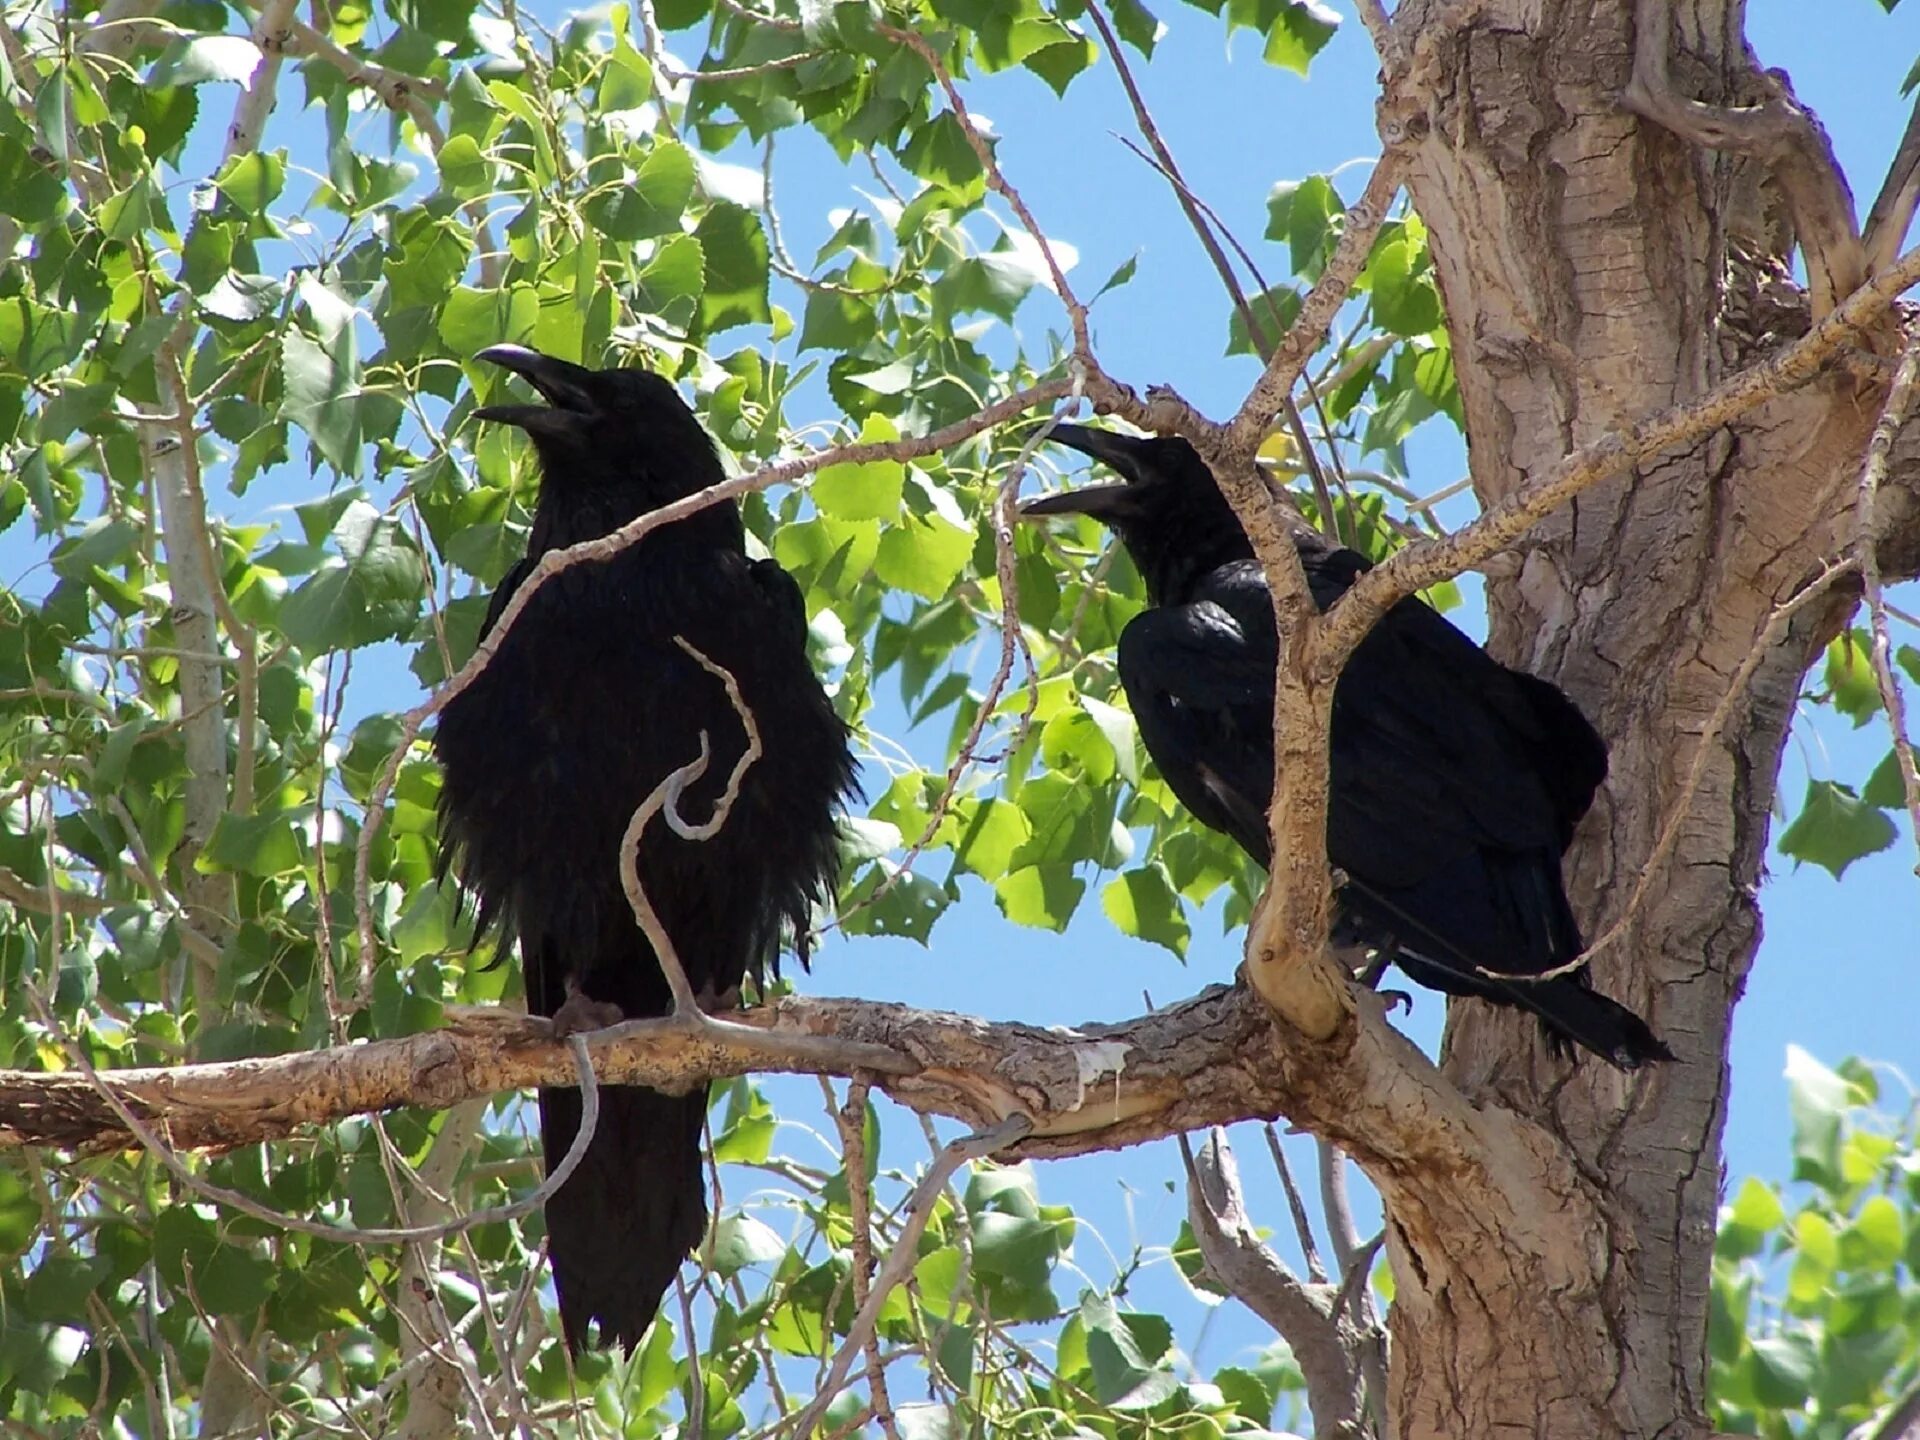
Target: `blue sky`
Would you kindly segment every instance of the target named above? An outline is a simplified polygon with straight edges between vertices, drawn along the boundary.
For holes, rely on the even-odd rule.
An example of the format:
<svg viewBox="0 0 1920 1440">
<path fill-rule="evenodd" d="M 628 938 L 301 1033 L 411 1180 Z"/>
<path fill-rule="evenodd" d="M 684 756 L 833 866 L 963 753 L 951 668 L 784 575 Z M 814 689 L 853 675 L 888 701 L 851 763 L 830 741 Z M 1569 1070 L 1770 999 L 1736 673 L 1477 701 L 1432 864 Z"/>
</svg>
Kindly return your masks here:
<svg viewBox="0 0 1920 1440">
<path fill-rule="evenodd" d="M 1126 259 L 1138 258 L 1137 279 L 1101 300 L 1094 313 L 1096 343 L 1108 371 L 1136 385 L 1167 381 L 1212 414 L 1229 412 L 1256 373 L 1249 359 L 1223 359 L 1228 305 L 1163 183 L 1110 133 L 1131 134 L 1131 118 L 1110 67 L 1100 66 L 1077 81 L 1064 104 L 1024 72 L 969 83 L 968 99 L 1003 135 L 999 159 L 1050 234 L 1080 250 L 1076 285 L 1089 292 Z M 1790 1040 L 1831 1062 L 1851 1052 L 1920 1071 L 1920 1043 L 1909 1007 L 1920 894 L 1905 826 L 1897 848 L 1859 863 L 1843 884 L 1774 855 L 1763 897 L 1767 937 L 1736 1020 L 1728 1172 L 1783 1176 L 1787 1169 L 1783 1059 Z M 1285 270 L 1284 253 L 1260 243 L 1272 183 L 1327 172 L 1351 198 L 1378 148 L 1373 129 L 1376 62 L 1352 14 L 1306 80 L 1263 64 L 1251 33 L 1226 44 L 1219 20 L 1165 0 L 1160 17 L 1171 27 L 1151 65 L 1135 67 L 1164 132 L 1196 190 L 1214 206 L 1276 280 Z M 1216 913 L 1200 920 L 1184 967 L 1164 951 L 1117 936 L 1089 903 L 1063 938 L 1007 924 L 980 886 L 935 929 L 933 947 L 830 936 L 802 988 L 1051 1024 L 1138 1014 L 1144 991 L 1162 1003 L 1232 975 L 1240 936 L 1221 934 Z M 1747 11 L 1760 62 L 1789 69 L 1800 97 L 1823 118 L 1865 210 L 1906 119 L 1898 84 L 1920 49 L 1920 5 L 1888 18 L 1872 0 L 1754 0 Z M 1115 1251 L 1170 1241 L 1185 1206 L 1170 1142 L 1119 1154 L 1048 1164 L 1039 1173 L 1043 1199 L 1073 1202 Z M 805 257 L 828 232 L 827 211 L 854 200 L 851 177 L 818 142 L 799 134 L 781 141 L 777 191 L 790 249 Z M 1823 714 L 1802 717 L 1788 752 L 1780 793 L 1795 807 L 1809 777 L 1861 781 L 1888 747 L 1884 730 Z M 357 672 L 352 710 L 403 708 L 420 698 L 403 664 L 371 655 Z M 1416 489 L 1434 491 L 1464 473 L 1458 437 L 1434 424 L 1410 447 Z M 1184 1289 L 1162 1266 L 1139 1282 L 1136 1303 L 1170 1310 L 1189 1349 L 1202 1329 Z M 1267 1335 L 1231 1305 L 1205 1329 L 1203 1360 L 1208 1370 Z M 1244 1127 L 1238 1141 L 1257 1215 L 1285 1215 L 1256 1131 Z M 325 486 L 296 465 L 254 488 L 248 506 L 305 500 Z M 1439 997 L 1419 991 L 1407 1031 L 1431 1048 L 1445 1013 Z M 1033 351 L 1061 316 L 1043 296 L 1022 309 L 1019 328 Z M 916 1128 L 889 1112 L 889 1162 L 911 1165 L 920 1153 Z M 0 541 L 0 574 L 19 581 L 30 563 L 24 524 Z M 945 730 L 905 738 L 922 764 L 941 765 Z M 819 1098 L 811 1082 L 775 1087 L 812 1124 Z M 1096 1279 L 1110 1270 L 1090 1235 L 1075 1257 Z M 1311 1145 L 1289 1142 L 1303 1181 L 1312 1173 Z M 875 722 L 898 737 L 905 720 L 887 703 Z M 300 122 L 268 143 L 300 143 Z"/>
</svg>

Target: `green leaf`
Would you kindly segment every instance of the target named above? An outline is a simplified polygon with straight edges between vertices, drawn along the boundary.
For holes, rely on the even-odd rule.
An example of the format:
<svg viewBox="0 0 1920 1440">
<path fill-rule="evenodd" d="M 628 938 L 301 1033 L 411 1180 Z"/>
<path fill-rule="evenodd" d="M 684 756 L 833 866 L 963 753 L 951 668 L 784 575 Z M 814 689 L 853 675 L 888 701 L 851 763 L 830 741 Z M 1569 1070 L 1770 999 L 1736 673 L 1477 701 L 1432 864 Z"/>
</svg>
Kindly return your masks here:
<svg viewBox="0 0 1920 1440">
<path fill-rule="evenodd" d="M 274 1291 L 277 1269 L 273 1263 L 238 1244 L 226 1243 L 218 1246 L 202 1265 L 195 1267 L 193 1282 L 202 1304 L 213 1315 L 242 1315 L 257 1310 Z"/>
<path fill-rule="evenodd" d="M 1183 907 L 1162 866 L 1155 862 L 1143 867 L 1128 870 L 1109 882 L 1102 892 L 1102 909 L 1121 933 L 1157 944 L 1184 960 L 1191 932 Z"/>
<path fill-rule="evenodd" d="M 985 175 L 979 159 L 969 142 L 964 126 L 952 111 L 943 111 L 917 129 L 900 155 L 901 162 L 910 173 L 935 185 L 964 190 Z"/>
<path fill-rule="evenodd" d="M 1901 778 L 1898 752 L 1890 747 L 1887 754 L 1874 770 L 1862 790 L 1860 797 L 1863 803 L 1884 809 L 1899 810 L 1905 806 L 1905 790 Z"/>
<path fill-rule="evenodd" d="M 1293 286 L 1282 284 L 1248 297 L 1247 306 L 1258 328 L 1259 339 L 1265 346 L 1271 346 L 1284 336 L 1301 308 L 1302 298 Z M 1229 336 L 1225 354 L 1259 355 L 1261 351 L 1248 327 L 1247 314 L 1238 306 L 1233 306 L 1229 316 Z"/>
<path fill-rule="evenodd" d="M 1812 1390 L 1817 1367 L 1817 1355 L 1813 1341 L 1803 1333 L 1794 1333 L 1752 1340 L 1750 1353 L 1751 1377 L 1756 1396 L 1763 1404 L 1777 1408 L 1796 1408 L 1804 1404 Z"/>
<path fill-rule="evenodd" d="M 1240 1415 L 1262 1429 L 1271 1425 L 1277 1396 L 1260 1376 L 1251 1371 L 1235 1367 L 1224 1367 L 1214 1375 L 1213 1382 Z"/>
<path fill-rule="evenodd" d="M 1121 40 L 1130 45 L 1142 54 L 1150 58 L 1158 41 L 1166 32 L 1166 27 L 1138 0 L 1116 0 L 1111 9 L 1115 28 Z"/>
<path fill-rule="evenodd" d="M 584 209 L 597 230 L 610 239 L 626 243 L 679 232 L 682 217 L 693 194 L 696 176 L 694 156 L 685 146 L 670 140 L 656 141 L 630 182 L 623 180 L 606 187 L 588 201 Z"/>
<path fill-rule="evenodd" d="M 1899 1206 L 1885 1194 L 1869 1197 L 1840 1235 L 1841 1264 L 1851 1270 L 1868 1270 L 1889 1267 L 1900 1260 L 1905 1248 L 1905 1222 Z"/>
<path fill-rule="evenodd" d="M 1881 698 L 1870 656 L 1870 637 L 1864 629 L 1855 628 L 1840 633 L 1827 647 L 1824 672 L 1824 682 L 1830 702 L 1840 713 L 1853 720 L 1856 728 L 1863 725 L 1881 709 Z"/>
<path fill-rule="evenodd" d="M 1374 299 L 1374 317 L 1384 328 L 1404 336 L 1425 335 L 1438 326 L 1442 315 L 1438 291 L 1427 276 L 1413 274 L 1415 254 L 1413 243 L 1403 234 L 1399 238 L 1377 245 L 1367 264 L 1367 277 Z"/>
<path fill-rule="evenodd" d="M 0 1166 L 0 1256 L 13 1256 L 25 1251 L 34 1243 L 42 1218 L 41 1208 L 26 1180 L 10 1166 Z"/>
<path fill-rule="evenodd" d="M 1019 806 L 1003 799 L 987 798 L 975 804 L 955 806 L 955 814 L 960 820 L 959 833 L 953 844 L 954 863 L 992 883 L 1005 875 L 1014 854 L 1031 836 L 1032 828 L 1027 815 Z"/>
<path fill-rule="evenodd" d="M 768 292 L 770 255 L 767 240 L 757 215 L 737 205 L 723 202 L 712 205 L 693 232 L 704 257 L 704 288 L 699 299 L 702 331 L 710 335 L 742 324 L 765 323 L 771 319 Z"/>
<path fill-rule="evenodd" d="M 683 234 L 665 242 L 638 275 L 638 283 L 647 303 L 654 308 L 663 310 L 675 301 L 700 297 L 703 291 L 706 272 L 705 254 L 700 242 L 692 236 Z"/>
<path fill-rule="evenodd" d="M 717 1224 L 711 1255 L 713 1268 L 721 1277 L 730 1277 L 748 1266 L 778 1261 L 787 1253 L 789 1246 L 778 1234 L 762 1222 L 740 1212 L 723 1216 Z"/>
<path fill-rule="evenodd" d="M 286 165 L 283 153 L 252 152 L 235 156 L 224 165 L 214 181 L 217 188 L 239 209 L 249 214 L 259 214 L 279 196 L 284 184 Z"/>
<path fill-rule="evenodd" d="M 986 1210 L 973 1221 L 975 1266 L 981 1273 L 1005 1279 L 1024 1289 L 1045 1285 L 1059 1251 L 1059 1233 L 1054 1224 L 1039 1218 Z"/>
<path fill-rule="evenodd" d="M 1065 929 L 1085 890 L 1085 882 L 1074 875 L 1071 864 L 1050 863 L 1024 866 L 993 882 L 996 900 L 1003 914 L 1014 923 L 1061 932 Z"/>
<path fill-rule="evenodd" d="M 970 561 L 976 540 L 975 533 L 937 515 L 907 516 L 883 530 L 874 564 L 874 575 L 884 584 L 934 601 L 946 597 Z"/>
<path fill-rule="evenodd" d="M 906 470 L 902 462 L 880 459 L 866 462 L 834 465 L 824 468 L 815 476 L 809 493 L 823 514 L 845 521 L 891 520 L 900 514 Z M 868 415 L 862 427 L 859 443 L 887 443 L 899 440 L 899 432 L 884 416 Z"/>
<path fill-rule="evenodd" d="M 1163 1344 L 1151 1358 L 1143 1349 L 1138 1331 L 1128 1320 L 1150 1319 L 1166 1325 L 1159 1317 L 1124 1316 L 1106 1299 L 1090 1298 L 1081 1304 L 1079 1316 L 1086 1328 L 1087 1354 L 1093 1370 L 1095 1392 L 1101 1403 L 1122 1411 L 1148 1410 L 1171 1397 L 1178 1388 L 1177 1376 L 1157 1363 L 1167 1349 Z"/>
<path fill-rule="evenodd" d="M 101 1260 L 73 1254 L 55 1254 L 44 1256 L 27 1278 L 24 1290 L 26 1310 L 38 1319 L 85 1321 L 88 1310 L 87 1301 L 106 1277 L 107 1265 Z"/>
<path fill-rule="evenodd" d="M 714 1145 L 714 1157 L 718 1163 L 760 1164 L 768 1159 L 777 1125 L 773 1110 L 759 1090 L 743 1077 L 733 1083 L 726 1124 L 719 1132 Z"/>
<path fill-rule="evenodd" d="M 1786 1213 L 1775 1190 L 1770 1186 L 1752 1176 L 1744 1181 L 1731 1209 L 1731 1214 L 1734 1222 L 1748 1229 L 1763 1233 L 1773 1230 L 1784 1222 Z"/>
<path fill-rule="evenodd" d="M 457 356 L 468 357 L 493 344 L 506 342 L 523 343 L 531 340 L 539 309 L 538 295 L 531 287 L 522 285 L 499 290 L 481 290 L 460 285 L 449 295 L 439 317 L 438 332 L 443 343 Z M 504 388 L 503 376 L 496 382 Z"/>
<path fill-rule="evenodd" d="M 416 547 L 395 522 L 357 498 L 345 510 L 332 533 L 341 553 L 289 594 L 281 606 L 281 624 L 288 638 L 310 656 L 399 637 L 411 628 L 425 595 L 426 572 Z"/>
<path fill-rule="evenodd" d="M 1797 1045 L 1788 1045 L 1785 1073 L 1788 1085 L 1795 1177 L 1831 1187 L 1839 1181 L 1839 1155 L 1843 1121 L 1848 1108 L 1860 1102 L 1858 1089 Z"/>
<path fill-rule="evenodd" d="M 1811 781 L 1799 814 L 1777 841 L 1781 852 L 1801 863 L 1811 862 L 1827 869 L 1837 880 L 1855 860 L 1891 847 L 1898 835 L 1895 825 L 1881 809 L 1860 800 L 1849 787 L 1832 781 Z"/>
<path fill-rule="evenodd" d="M 359 467 L 359 415 L 354 400 L 360 378 L 350 327 L 334 347 L 324 346 L 297 329 L 287 329 L 280 342 L 285 388 L 278 417 L 299 426 L 310 436 L 317 450 L 341 475 L 355 476 Z"/>
<path fill-rule="evenodd" d="M 293 872 L 301 867 L 303 859 L 293 817 L 289 812 L 279 811 L 252 816 L 221 815 L 207 845 L 195 862 L 202 872 L 235 871 L 258 876 L 271 876 Z"/>
<path fill-rule="evenodd" d="M 1269 63 L 1306 77 L 1311 61 L 1331 39 L 1340 24 L 1340 15 L 1314 0 L 1284 0 L 1267 35 L 1262 57 Z"/>
<path fill-rule="evenodd" d="M 1317 277 L 1338 238 L 1337 218 L 1344 214 L 1344 206 L 1327 176 L 1311 176 L 1297 182 L 1280 182 L 1273 187 L 1268 199 L 1269 221 L 1265 235 L 1268 240 L 1286 242 L 1289 246 L 1293 272 L 1310 280 Z"/>
</svg>

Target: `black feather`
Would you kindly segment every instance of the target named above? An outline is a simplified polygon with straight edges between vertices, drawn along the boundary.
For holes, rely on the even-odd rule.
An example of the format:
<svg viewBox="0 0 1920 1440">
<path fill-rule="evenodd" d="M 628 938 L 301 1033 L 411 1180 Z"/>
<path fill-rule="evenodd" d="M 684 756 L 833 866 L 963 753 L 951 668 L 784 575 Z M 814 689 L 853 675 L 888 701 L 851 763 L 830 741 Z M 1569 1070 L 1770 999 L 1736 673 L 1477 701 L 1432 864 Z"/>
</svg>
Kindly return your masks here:
<svg viewBox="0 0 1920 1440">
<path fill-rule="evenodd" d="M 711 762 L 679 802 L 691 822 L 707 819 L 748 739 L 722 684 L 675 643 L 679 636 L 734 676 L 764 744 L 725 826 L 705 844 L 679 838 L 657 819 L 639 843 L 639 876 L 698 993 L 722 995 L 776 971 L 783 933 L 804 952 L 813 905 L 830 895 L 837 865 L 836 807 L 854 785 L 848 734 L 806 658 L 806 615 L 797 586 L 773 561 L 749 561 L 738 507 L 726 501 L 649 534 L 611 559 L 572 566 L 538 590 L 478 679 L 444 708 L 434 740 L 442 766 L 441 860 L 475 896 L 478 924 L 518 943 L 531 1012 L 553 1017 L 574 990 L 631 1018 L 665 1015 L 672 1003 L 659 963 L 636 925 L 618 873 L 621 837 L 636 807 L 670 772 L 696 758 L 705 733 Z M 707 1221 L 700 1142 L 708 1091 L 673 1097 L 637 1087 L 603 1086 L 599 1127 L 578 1170 L 546 1206 L 549 1246 L 566 1340 L 577 1350 L 597 1325 L 600 1342 L 635 1346 Z M 527 378 L 548 404 L 483 407 L 476 415 L 526 429 L 539 454 L 543 475 L 528 552 L 491 598 L 488 632 L 543 552 L 593 538 L 724 478 L 712 443 L 670 382 L 638 369 L 591 370 L 505 345 L 481 356 Z M 581 1120 L 577 1089 L 541 1092 L 542 1136 L 550 1168 L 567 1151 Z"/>
<path fill-rule="evenodd" d="M 1327 846 L 1330 862 L 1344 873 L 1339 936 L 1378 947 L 1421 985 L 1533 1011 L 1556 1041 L 1576 1043 L 1625 1069 L 1672 1055 L 1638 1016 L 1590 988 L 1585 969 L 1537 980 L 1581 954 L 1583 942 L 1563 889 L 1560 860 L 1608 767 L 1605 744 L 1568 697 L 1543 680 L 1502 666 L 1426 604 L 1410 598 L 1393 607 L 1358 646 L 1337 683 L 1332 708 Z M 1274 763 L 1271 727 L 1278 642 L 1267 583 L 1246 536 L 1197 452 L 1182 439 L 1141 439 L 1075 426 L 1056 426 L 1052 438 L 1108 463 L 1127 483 L 1075 490 L 1029 503 L 1027 516 L 1087 513 L 1113 528 L 1141 573 L 1153 607 L 1131 620 L 1120 637 L 1117 665 L 1144 742 L 1175 795 L 1205 824 L 1228 833 L 1263 866 L 1270 861 L 1267 819 Z M 1316 605 L 1325 611 L 1370 564 L 1300 529 L 1294 538 Z"/>
</svg>

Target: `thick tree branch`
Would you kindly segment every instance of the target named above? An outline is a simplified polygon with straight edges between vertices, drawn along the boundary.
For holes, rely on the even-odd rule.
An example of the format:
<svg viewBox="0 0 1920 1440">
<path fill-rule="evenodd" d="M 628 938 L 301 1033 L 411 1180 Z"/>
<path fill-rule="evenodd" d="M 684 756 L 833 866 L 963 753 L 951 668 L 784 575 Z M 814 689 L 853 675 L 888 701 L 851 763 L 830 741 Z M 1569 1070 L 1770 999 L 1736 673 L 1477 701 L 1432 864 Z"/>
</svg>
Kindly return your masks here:
<svg viewBox="0 0 1920 1440">
<path fill-rule="evenodd" d="M 1673 0 L 1637 0 L 1634 71 L 1623 98 L 1628 107 L 1684 139 L 1712 149 L 1753 156 L 1767 164 L 1791 214 L 1807 270 L 1814 318 L 1822 318 L 1863 282 L 1867 274 L 1866 257 L 1855 222 L 1853 200 L 1827 138 L 1812 115 L 1797 103 L 1782 77 L 1769 73 L 1752 77 L 1769 93 L 1763 104 L 1740 108 L 1715 106 L 1679 95 L 1671 82 L 1668 62 L 1673 36 Z"/>
<path fill-rule="evenodd" d="M 1698 439 L 1761 404 L 1809 382 L 1846 346 L 1880 323 L 1899 295 L 1920 281 L 1920 247 L 1858 289 L 1805 336 L 1768 359 L 1734 375 L 1695 400 L 1666 408 L 1578 450 L 1453 534 L 1408 545 L 1361 578 L 1324 618 L 1312 659 L 1315 673 L 1332 679 L 1357 644 L 1391 605 L 1423 588 L 1478 566 L 1516 542 L 1541 520 L 1604 478 Z"/>
<path fill-rule="evenodd" d="M 1465 1175 L 1494 1168 L 1494 1150 L 1511 1147 L 1527 1123 L 1501 1110 L 1471 1107 L 1369 1003 L 1331 1044 L 1313 1044 L 1279 1034 L 1267 1009 L 1244 986 L 1218 986 L 1141 1018 L 1062 1031 L 875 1002 L 790 997 L 772 1006 L 731 1014 L 720 1033 L 692 1032 L 670 1020 L 635 1021 L 585 1035 L 600 1082 L 674 1089 L 707 1079 L 757 1072 L 851 1075 L 862 1072 L 898 1102 L 921 1113 L 949 1115 L 980 1128 L 1017 1114 L 1034 1120 L 1021 1154 L 1053 1157 L 1113 1149 L 1212 1124 L 1282 1115 L 1329 1137 L 1365 1166 L 1440 1166 Z M 308 1126 L 405 1105 L 439 1108 L 502 1091 L 578 1084 L 570 1055 L 542 1019 L 484 1008 L 450 1011 L 448 1029 L 334 1049 L 220 1063 L 98 1072 L 98 1082 L 177 1150 L 222 1149 L 284 1137 Z M 139 1143 L 92 1083 L 80 1074 L 0 1071 L 0 1149 L 30 1145 L 96 1153 Z"/>
</svg>

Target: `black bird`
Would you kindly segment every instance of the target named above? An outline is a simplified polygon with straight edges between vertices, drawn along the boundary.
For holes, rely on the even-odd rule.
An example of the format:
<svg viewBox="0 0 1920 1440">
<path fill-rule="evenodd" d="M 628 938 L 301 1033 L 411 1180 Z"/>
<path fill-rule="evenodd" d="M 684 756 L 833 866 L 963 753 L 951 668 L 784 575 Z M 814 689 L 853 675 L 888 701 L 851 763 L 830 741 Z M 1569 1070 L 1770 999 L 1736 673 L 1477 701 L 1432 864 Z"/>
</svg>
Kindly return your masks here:
<svg viewBox="0 0 1920 1440">
<path fill-rule="evenodd" d="M 1329 862 L 1344 874 L 1338 937 L 1374 946 L 1425 987 L 1531 1010 L 1556 1042 L 1573 1041 L 1625 1070 L 1672 1055 L 1639 1017 L 1589 988 L 1585 969 L 1543 980 L 1503 980 L 1486 974 L 1538 975 L 1576 958 L 1584 945 L 1563 888 L 1560 860 L 1607 769 L 1606 745 L 1571 701 L 1547 681 L 1502 666 L 1426 604 L 1410 597 L 1393 607 L 1358 646 L 1336 684 L 1332 708 L 1328 843 Z M 1266 580 L 1240 525 L 1198 453 L 1182 438 L 1138 438 L 1063 423 L 1051 438 L 1109 465 L 1126 483 L 1077 489 L 1028 502 L 1024 517 L 1087 514 L 1114 530 L 1142 575 L 1152 607 L 1129 622 L 1118 641 L 1118 670 L 1145 744 L 1177 798 L 1205 824 L 1230 835 L 1263 866 L 1271 861 L 1267 820 L 1274 764 L 1271 725 L 1278 642 Z M 1294 539 L 1316 604 L 1324 612 L 1371 563 L 1297 528 Z"/>
<path fill-rule="evenodd" d="M 807 660 L 807 621 L 799 587 L 775 561 L 747 559 L 740 510 L 728 500 L 650 533 L 609 560 L 575 565 L 539 589 L 479 678 L 445 706 L 433 741 L 444 772 L 439 805 L 442 873 L 451 868 L 477 899 L 476 932 L 518 941 L 530 1010 L 566 1034 L 671 1010 L 670 992 L 653 950 L 638 929 L 619 875 L 621 838 L 635 809 L 670 773 L 696 759 L 706 736 L 711 762 L 678 802 L 690 825 L 708 819 L 749 739 L 722 682 L 676 643 L 682 639 L 735 679 L 765 751 L 746 773 L 726 825 L 706 843 L 679 838 L 657 817 L 638 844 L 638 875 L 697 992 L 718 1001 L 777 967 L 782 931 L 790 932 L 804 964 L 812 905 L 831 893 L 837 867 L 836 807 L 854 785 L 848 734 Z M 708 1093 L 705 1085 L 681 1096 L 628 1086 L 602 1086 L 598 1127 L 579 1168 L 546 1205 L 549 1248 L 565 1337 L 578 1352 L 597 1323 L 599 1344 L 637 1345 L 707 1221 L 701 1143 Z M 606 535 L 628 521 L 724 479 L 713 443 L 668 380 L 639 369 L 594 370 L 504 344 L 478 356 L 523 377 L 547 403 L 484 405 L 474 416 L 519 427 L 532 439 L 543 473 L 527 551 L 490 598 L 486 634 L 544 552 Z M 566 1154 L 581 1121 L 581 1094 L 571 1087 L 540 1092 L 542 1135 L 549 1170 Z"/>
</svg>

